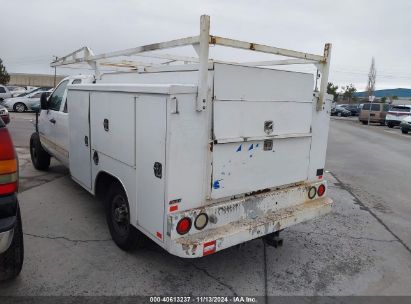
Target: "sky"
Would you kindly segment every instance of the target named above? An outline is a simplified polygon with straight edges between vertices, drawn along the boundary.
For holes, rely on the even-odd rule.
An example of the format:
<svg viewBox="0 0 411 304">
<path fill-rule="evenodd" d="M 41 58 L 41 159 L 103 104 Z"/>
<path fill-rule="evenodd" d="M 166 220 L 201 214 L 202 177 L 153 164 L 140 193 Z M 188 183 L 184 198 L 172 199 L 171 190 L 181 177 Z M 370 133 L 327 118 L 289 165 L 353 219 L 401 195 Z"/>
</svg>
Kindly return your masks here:
<svg viewBox="0 0 411 304">
<path fill-rule="evenodd" d="M 90 47 L 96 54 L 194 35 L 198 35 L 200 14 L 209 14 L 211 19 L 211 34 L 322 55 L 325 42 L 333 43 L 330 75 L 329 80 L 341 87 L 353 83 L 359 91 L 365 90 L 371 58 L 375 57 L 377 72 L 376 89 L 404 87 L 411 88 L 411 1 L 399 0 L 346 0 L 342 1 L 318 0 L 212 0 L 208 1 L 192 0 L 66 0 L 0 0 L 1 13 L 0 24 L 0 57 L 9 72 L 53 74 L 54 70 L 49 65 L 53 55 L 62 56 L 84 46 Z M 268 55 L 216 47 L 211 52 L 213 58 L 237 62 L 270 59 Z M 75 69 L 57 68 L 57 74 L 66 75 L 78 73 Z M 193 49 L 172 50 L 173 54 L 195 55 Z M 312 66 L 300 66 L 294 69 L 309 72 L 314 71 Z"/>
</svg>

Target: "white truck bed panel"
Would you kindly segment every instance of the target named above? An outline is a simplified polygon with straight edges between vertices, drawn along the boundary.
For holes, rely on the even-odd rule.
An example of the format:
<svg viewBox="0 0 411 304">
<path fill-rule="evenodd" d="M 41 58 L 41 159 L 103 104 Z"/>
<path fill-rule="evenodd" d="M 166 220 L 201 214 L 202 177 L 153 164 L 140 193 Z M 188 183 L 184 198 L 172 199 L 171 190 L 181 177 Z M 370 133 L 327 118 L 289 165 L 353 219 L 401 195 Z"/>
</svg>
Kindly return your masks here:
<svg viewBox="0 0 411 304">
<path fill-rule="evenodd" d="M 260 137 L 291 134 L 301 134 L 310 133 L 310 128 L 312 121 L 312 102 L 269 102 L 265 101 L 261 102 L 253 101 L 220 101 L 218 100 L 214 102 L 214 136 L 217 141 L 226 141 L 231 139 Z M 263 127 L 266 121 L 273 121 L 273 132 L 267 135 Z"/>
<path fill-rule="evenodd" d="M 166 150 L 167 110 L 167 96 L 163 95 L 140 95 L 136 102 L 136 117 L 135 126 L 137 142 L 136 143 L 137 167 L 136 165 L 137 219 L 138 225 L 142 226 L 147 231 L 155 238 L 162 241 L 164 240 L 164 209 L 165 203 L 164 198 L 165 194 L 166 168 L 165 156 Z M 161 175 L 157 176 L 154 173 L 154 168 L 156 163 L 161 165 Z"/>
<path fill-rule="evenodd" d="M 70 128 L 69 143 L 69 163 L 71 176 L 79 183 L 89 191 L 92 189 L 91 169 L 90 140 L 89 113 L 89 92 L 73 91 L 69 91 L 68 96 L 68 100 L 76 100 L 70 106 L 70 111 L 73 115 L 69 115 L 69 124 L 76 127 L 74 128 Z"/>
<path fill-rule="evenodd" d="M 225 64 L 215 64 L 214 88 L 214 100 L 236 100 L 259 101 L 292 101 L 309 102 L 313 99 L 314 78 L 312 74 L 300 73 L 270 69 L 240 66 Z"/>
<path fill-rule="evenodd" d="M 92 149 L 118 160 L 130 166 L 135 166 L 135 95 L 128 93 L 102 92 L 94 91 L 90 93 L 90 109 L 91 137 Z M 107 130 L 104 125 L 106 120 L 108 123 Z"/>
<path fill-rule="evenodd" d="M 311 137 L 301 137 L 297 138 L 286 138 L 273 140 L 273 149 L 266 151 L 264 149 L 264 141 L 255 141 L 239 143 L 235 143 L 215 144 L 213 154 L 213 172 L 212 191 L 211 198 L 216 199 L 284 185 L 303 181 L 307 180 Z"/>
</svg>

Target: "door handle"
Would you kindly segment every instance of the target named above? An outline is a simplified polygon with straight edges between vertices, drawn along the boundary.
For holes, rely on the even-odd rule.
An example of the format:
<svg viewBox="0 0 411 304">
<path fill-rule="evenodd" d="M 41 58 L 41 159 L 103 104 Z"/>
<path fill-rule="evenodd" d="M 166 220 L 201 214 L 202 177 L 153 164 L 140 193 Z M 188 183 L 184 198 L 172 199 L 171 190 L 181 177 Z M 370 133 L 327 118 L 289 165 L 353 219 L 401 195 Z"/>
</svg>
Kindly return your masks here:
<svg viewBox="0 0 411 304">
<path fill-rule="evenodd" d="M 89 144 L 88 136 L 86 136 L 84 137 L 85 145 L 87 148 Z"/>
<path fill-rule="evenodd" d="M 53 118 L 49 120 L 51 123 L 55 124 L 56 122 L 57 121 Z"/>
</svg>

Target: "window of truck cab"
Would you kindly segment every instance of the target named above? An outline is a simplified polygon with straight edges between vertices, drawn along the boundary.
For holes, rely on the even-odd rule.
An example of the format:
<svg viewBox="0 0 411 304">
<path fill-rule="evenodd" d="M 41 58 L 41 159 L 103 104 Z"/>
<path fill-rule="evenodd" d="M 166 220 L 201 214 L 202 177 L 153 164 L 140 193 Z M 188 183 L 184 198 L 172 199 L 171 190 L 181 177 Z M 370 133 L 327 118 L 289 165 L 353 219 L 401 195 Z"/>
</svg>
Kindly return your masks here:
<svg viewBox="0 0 411 304">
<path fill-rule="evenodd" d="M 68 80 L 64 80 L 66 81 L 61 82 L 56 88 L 53 93 L 48 100 L 49 108 L 50 110 L 59 111 L 60 111 L 61 104 L 64 96 L 65 94 L 66 88 L 68 84 Z"/>
<path fill-rule="evenodd" d="M 64 113 L 68 113 L 68 105 L 67 98 L 66 98 L 63 111 Z M 71 84 L 81 84 L 81 79 L 74 79 Z"/>
</svg>

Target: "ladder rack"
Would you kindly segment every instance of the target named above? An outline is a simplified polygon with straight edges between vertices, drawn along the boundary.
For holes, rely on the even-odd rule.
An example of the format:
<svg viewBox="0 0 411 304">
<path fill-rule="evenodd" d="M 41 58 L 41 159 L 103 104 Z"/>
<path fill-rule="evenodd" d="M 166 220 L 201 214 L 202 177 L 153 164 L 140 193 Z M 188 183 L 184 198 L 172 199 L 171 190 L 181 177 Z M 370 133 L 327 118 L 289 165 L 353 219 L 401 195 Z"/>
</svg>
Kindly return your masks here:
<svg viewBox="0 0 411 304">
<path fill-rule="evenodd" d="M 195 64 L 199 72 L 198 85 L 197 110 L 202 111 L 206 109 L 207 92 L 208 88 L 207 81 L 209 63 L 216 61 L 209 58 L 209 49 L 210 45 L 216 45 L 288 57 L 293 59 L 265 61 L 245 62 L 230 62 L 230 63 L 256 67 L 261 66 L 289 65 L 300 64 L 314 64 L 317 68 L 321 77 L 317 103 L 317 111 L 322 110 L 328 81 L 332 45 L 328 43 L 325 46 L 323 55 L 318 55 L 254 43 L 210 35 L 210 17 L 207 15 L 202 15 L 200 19 L 200 35 L 194 36 L 157 43 L 145 45 L 127 49 L 95 55 L 89 47 L 83 47 L 67 55 L 57 58 L 51 63 L 51 67 L 63 66 L 81 63 L 86 63 L 94 69 L 96 77 L 100 77 L 99 66 L 108 66 L 124 68 L 149 70 L 151 68 L 158 68 L 170 63 L 181 62 L 184 64 Z M 191 45 L 197 53 L 198 57 L 179 56 L 170 54 L 148 53 L 154 51 L 174 48 Z M 165 62 L 159 63 L 149 63 L 132 61 L 110 62 L 107 59 L 121 56 L 133 56 L 146 57 L 166 60 Z"/>
</svg>

